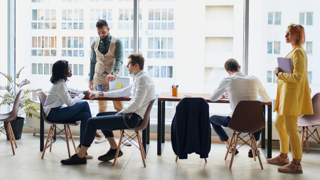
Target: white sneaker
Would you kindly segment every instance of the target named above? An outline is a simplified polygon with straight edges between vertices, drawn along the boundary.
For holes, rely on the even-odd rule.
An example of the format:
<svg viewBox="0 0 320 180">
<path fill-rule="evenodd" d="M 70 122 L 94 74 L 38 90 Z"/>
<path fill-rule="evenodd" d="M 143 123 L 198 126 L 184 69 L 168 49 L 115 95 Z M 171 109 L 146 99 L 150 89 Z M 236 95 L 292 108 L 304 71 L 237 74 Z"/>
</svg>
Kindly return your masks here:
<svg viewBox="0 0 320 180">
<path fill-rule="evenodd" d="M 89 155 L 86 153 L 86 159 L 93 159 L 93 156 Z M 80 147 L 78 147 L 76 149 L 78 154 L 79 150 L 80 152 Z"/>
<path fill-rule="evenodd" d="M 99 141 L 104 138 L 104 135 L 102 134 L 101 133 L 99 137 L 95 136 L 95 139 Z"/>
</svg>

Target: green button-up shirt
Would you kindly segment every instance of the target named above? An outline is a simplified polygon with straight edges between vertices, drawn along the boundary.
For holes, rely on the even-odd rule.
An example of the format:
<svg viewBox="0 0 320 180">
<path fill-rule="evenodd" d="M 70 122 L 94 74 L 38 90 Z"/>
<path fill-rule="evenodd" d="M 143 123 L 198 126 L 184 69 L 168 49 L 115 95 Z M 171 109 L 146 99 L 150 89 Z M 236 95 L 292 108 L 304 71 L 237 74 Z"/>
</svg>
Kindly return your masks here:
<svg viewBox="0 0 320 180">
<path fill-rule="evenodd" d="M 118 74 L 123 63 L 123 46 L 121 41 L 118 37 L 116 41 L 115 57 L 116 61 L 112 73 L 117 74 Z M 112 37 L 110 34 L 106 37 L 106 38 L 101 40 L 99 43 L 98 50 L 104 55 L 108 53 L 109 48 Z M 95 66 L 97 61 L 96 58 L 96 54 L 94 49 L 95 43 L 94 41 L 93 44 L 91 46 L 91 51 L 90 62 L 91 60 L 90 67 L 90 81 L 93 81 L 93 79 L 95 72 Z"/>
</svg>

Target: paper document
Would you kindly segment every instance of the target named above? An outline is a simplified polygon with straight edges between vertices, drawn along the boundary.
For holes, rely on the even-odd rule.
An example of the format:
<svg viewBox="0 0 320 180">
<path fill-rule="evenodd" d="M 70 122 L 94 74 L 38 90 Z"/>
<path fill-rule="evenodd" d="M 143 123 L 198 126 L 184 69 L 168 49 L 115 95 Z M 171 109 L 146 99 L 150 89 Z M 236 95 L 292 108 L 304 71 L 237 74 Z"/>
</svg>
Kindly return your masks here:
<svg viewBox="0 0 320 180">
<path fill-rule="evenodd" d="M 281 57 L 279 57 L 277 58 L 278 62 L 278 67 L 285 73 L 292 73 L 292 69 L 291 58 Z"/>
<path fill-rule="evenodd" d="M 122 83 L 117 83 L 116 88 L 117 89 L 121 89 L 122 87 Z"/>
</svg>

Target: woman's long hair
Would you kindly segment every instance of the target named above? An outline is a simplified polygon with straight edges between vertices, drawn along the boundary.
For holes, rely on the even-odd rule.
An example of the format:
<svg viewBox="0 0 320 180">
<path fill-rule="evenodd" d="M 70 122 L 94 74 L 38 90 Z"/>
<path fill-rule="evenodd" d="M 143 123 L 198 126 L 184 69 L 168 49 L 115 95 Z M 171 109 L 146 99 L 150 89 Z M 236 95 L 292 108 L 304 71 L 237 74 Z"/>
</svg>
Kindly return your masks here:
<svg viewBox="0 0 320 180">
<path fill-rule="evenodd" d="M 64 60 L 60 60 L 56 61 L 53 65 L 52 70 L 52 75 L 50 79 L 51 83 L 55 84 L 57 82 L 60 80 L 68 81 L 67 80 L 69 68 L 68 61 Z"/>
</svg>

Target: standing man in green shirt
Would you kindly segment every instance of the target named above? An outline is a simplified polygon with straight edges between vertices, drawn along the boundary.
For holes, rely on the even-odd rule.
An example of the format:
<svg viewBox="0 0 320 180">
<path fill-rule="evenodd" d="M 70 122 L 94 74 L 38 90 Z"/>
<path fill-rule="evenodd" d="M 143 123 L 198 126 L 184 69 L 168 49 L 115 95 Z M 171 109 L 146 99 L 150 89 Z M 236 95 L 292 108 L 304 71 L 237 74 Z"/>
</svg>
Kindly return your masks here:
<svg viewBox="0 0 320 180">
<path fill-rule="evenodd" d="M 105 20 L 99 20 L 96 24 L 97 31 L 99 36 L 91 46 L 90 71 L 89 88 L 92 92 L 94 90 L 105 91 L 109 91 L 109 82 L 114 80 L 115 78 L 119 76 L 118 74 L 123 63 L 123 46 L 121 40 L 115 37 L 111 36 L 109 32 L 110 28 Z M 98 100 L 99 109 L 99 113 L 107 111 L 107 101 L 102 101 Z M 124 107 L 123 101 L 113 101 L 114 107 L 116 111 L 121 111 Z"/>
</svg>

